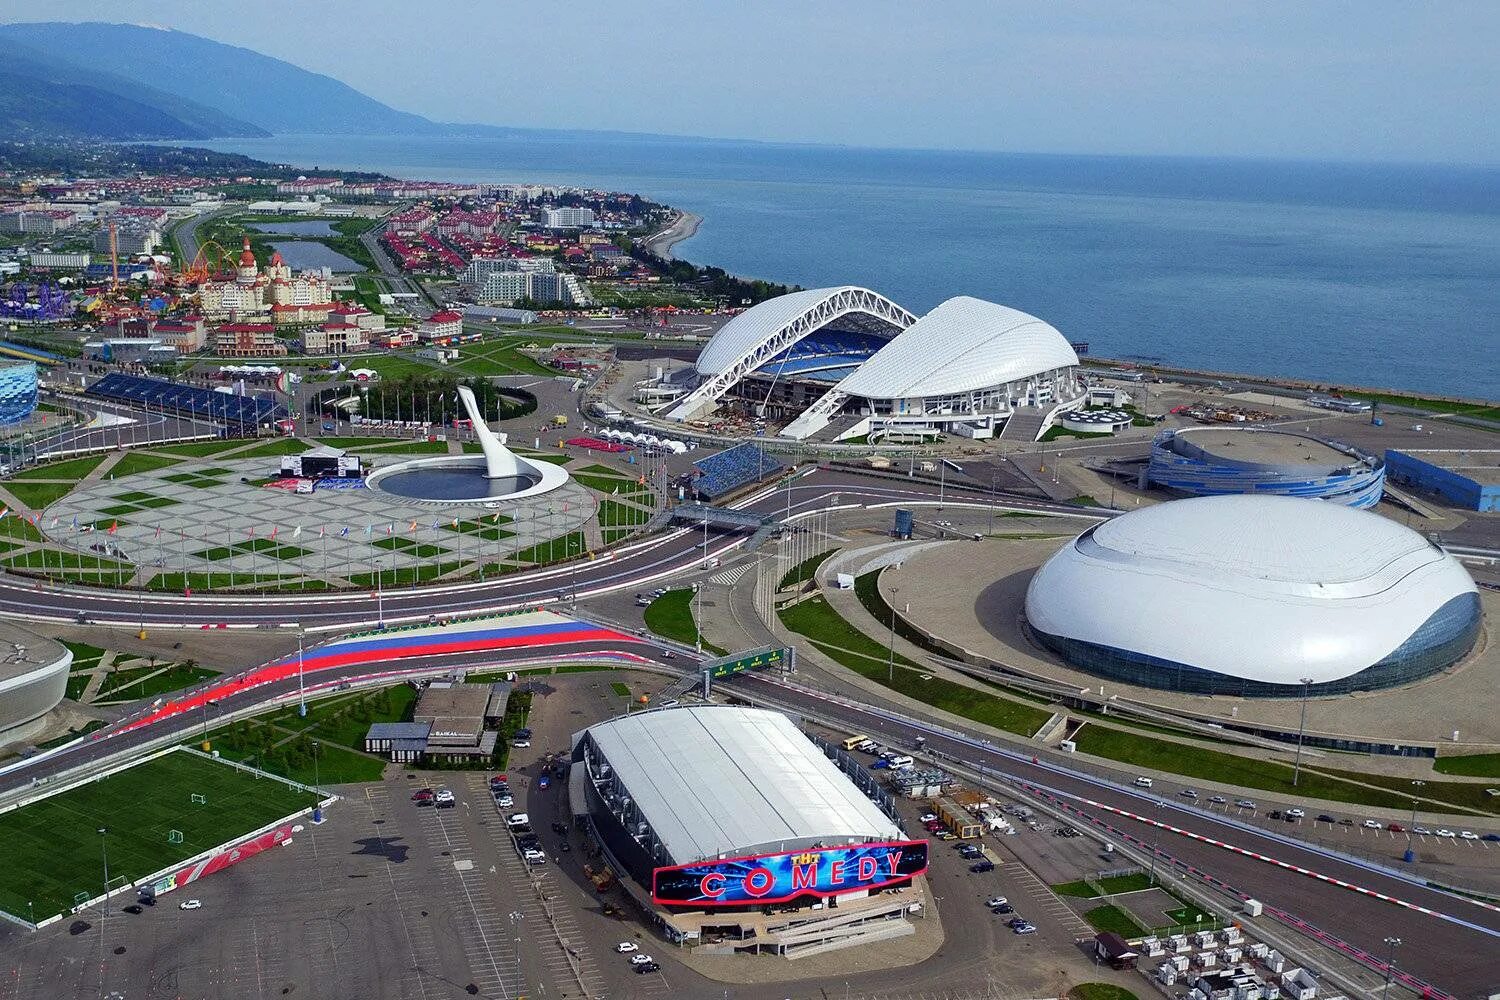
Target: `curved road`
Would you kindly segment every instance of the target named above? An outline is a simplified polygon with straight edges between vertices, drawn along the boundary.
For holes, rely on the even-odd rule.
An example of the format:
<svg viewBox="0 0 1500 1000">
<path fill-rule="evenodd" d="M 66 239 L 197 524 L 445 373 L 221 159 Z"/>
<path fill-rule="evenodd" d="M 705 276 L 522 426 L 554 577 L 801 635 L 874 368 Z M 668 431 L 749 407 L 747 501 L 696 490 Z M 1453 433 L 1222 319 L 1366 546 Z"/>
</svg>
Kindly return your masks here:
<svg viewBox="0 0 1500 1000">
<path fill-rule="evenodd" d="M 131 626 L 192 627 L 221 624 L 238 627 L 298 625 L 316 631 L 425 620 L 428 616 L 493 612 L 563 599 L 574 592 L 579 598 L 645 586 L 651 582 L 693 568 L 704 559 L 699 529 L 681 529 L 606 553 L 595 559 L 487 581 L 389 592 L 292 595 L 167 595 L 138 592 L 57 588 L 29 579 L 0 575 L 0 613 L 52 621 L 74 621 Z M 916 481 L 905 482 L 820 470 L 785 487 L 764 489 L 737 507 L 766 516 L 810 511 L 829 505 L 835 493 L 841 504 L 930 503 L 938 499 L 939 487 Z M 1077 513 L 1080 509 L 998 494 L 995 501 L 1005 507 Z M 710 531 L 710 556 L 721 556 L 744 541 L 745 535 Z M 990 494 L 948 486 L 945 495 L 949 502 L 989 503 Z"/>
<path fill-rule="evenodd" d="M 1402 940 L 1397 966 L 1458 996 L 1489 995 L 1500 985 L 1500 912 L 1380 871 L 1376 866 L 1346 860 L 1212 813 L 1121 788 L 1051 763 L 907 718 L 909 712 L 861 692 L 861 704 L 757 675 L 739 675 L 728 683 L 735 693 L 841 723 L 851 732 L 862 732 L 891 745 L 913 747 L 922 735 L 930 751 L 974 768 L 983 768 L 1015 781 L 1044 789 L 1069 802 L 1085 819 L 1123 831 L 1198 870 L 1209 873 L 1253 898 L 1288 911 L 1374 956 L 1385 956 L 1384 937 L 1395 936 Z M 1403 901 L 1408 907 L 1295 872 L 1209 842 L 1223 843 Z M 1160 801 L 1162 822 L 1206 839 L 1201 840 L 1155 827 L 1150 819 L 1124 816 L 1155 813 Z"/>
</svg>

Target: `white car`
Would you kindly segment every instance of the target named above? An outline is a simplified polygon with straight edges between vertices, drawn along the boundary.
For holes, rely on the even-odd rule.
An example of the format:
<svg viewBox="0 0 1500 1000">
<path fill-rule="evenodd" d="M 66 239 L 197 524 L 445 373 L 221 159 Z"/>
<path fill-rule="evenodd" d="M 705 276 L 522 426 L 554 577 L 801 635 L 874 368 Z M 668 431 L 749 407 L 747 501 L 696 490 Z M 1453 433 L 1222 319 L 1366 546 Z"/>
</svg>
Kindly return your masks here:
<svg viewBox="0 0 1500 1000">
<path fill-rule="evenodd" d="M 527 739 L 518 739 L 513 741 L 512 746 L 514 748 L 531 748 L 531 742 Z"/>
<path fill-rule="evenodd" d="M 1363 826 L 1368 829 L 1378 830 L 1383 829 L 1383 825 L 1378 821 L 1372 819 L 1368 819 L 1363 822 Z"/>
<path fill-rule="evenodd" d="M 1459 833 L 1459 838 L 1467 840 L 1480 840 L 1479 836 L 1471 831 L 1464 830 Z"/>
<path fill-rule="evenodd" d="M 546 863 L 546 856 L 541 850 L 529 849 L 523 853 L 523 857 L 528 864 L 537 865 Z"/>
<path fill-rule="evenodd" d="M 508 808 L 514 806 L 514 800 L 512 796 L 507 795 L 503 795 L 496 798 L 496 804 L 498 808 Z"/>
<path fill-rule="evenodd" d="M 986 901 L 986 906 L 991 908 L 1007 904 L 1009 900 L 1003 896 L 995 896 Z"/>
<path fill-rule="evenodd" d="M 1445 828 L 1441 828 L 1435 831 L 1434 835 L 1443 838 L 1453 838 L 1456 836 L 1454 832 Z"/>
<path fill-rule="evenodd" d="M 921 815 L 919 819 L 920 822 L 925 823 L 933 821 L 939 818 L 936 813 L 928 812 Z"/>
<path fill-rule="evenodd" d="M 1413 832 L 1418 835 L 1432 835 L 1433 831 L 1430 829 L 1420 825 L 1413 827 Z"/>
<path fill-rule="evenodd" d="M 644 965 L 654 962 L 653 956 L 642 954 L 633 954 L 629 962 L 633 965 Z"/>
<path fill-rule="evenodd" d="M 189 899 L 179 904 L 179 909 L 184 910 L 196 910 L 202 907 L 201 901 L 197 899 Z"/>
<path fill-rule="evenodd" d="M 529 815 L 526 813 L 513 813 L 507 819 L 508 826 L 517 827 L 529 825 Z"/>
<path fill-rule="evenodd" d="M 626 954 L 640 951 L 637 943 L 629 941 L 624 941 L 617 944 L 616 949 L 617 953 Z"/>
<path fill-rule="evenodd" d="M 1286 810 L 1285 815 L 1297 819 L 1305 817 L 1307 813 L 1302 808 L 1294 808 Z"/>
</svg>

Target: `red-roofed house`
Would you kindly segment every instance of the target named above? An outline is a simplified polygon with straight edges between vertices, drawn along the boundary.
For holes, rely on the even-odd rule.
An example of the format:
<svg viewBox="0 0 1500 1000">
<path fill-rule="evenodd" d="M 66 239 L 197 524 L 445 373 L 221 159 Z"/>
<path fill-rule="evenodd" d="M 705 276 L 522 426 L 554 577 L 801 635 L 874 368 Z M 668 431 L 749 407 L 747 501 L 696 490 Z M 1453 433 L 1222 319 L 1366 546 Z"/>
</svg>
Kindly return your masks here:
<svg viewBox="0 0 1500 1000">
<path fill-rule="evenodd" d="M 217 355 L 227 357 L 258 357 L 283 356 L 287 354 L 287 347 L 276 339 L 274 324 L 231 323 L 218 326 L 214 332 L 214 350 Z"/>
</svg>

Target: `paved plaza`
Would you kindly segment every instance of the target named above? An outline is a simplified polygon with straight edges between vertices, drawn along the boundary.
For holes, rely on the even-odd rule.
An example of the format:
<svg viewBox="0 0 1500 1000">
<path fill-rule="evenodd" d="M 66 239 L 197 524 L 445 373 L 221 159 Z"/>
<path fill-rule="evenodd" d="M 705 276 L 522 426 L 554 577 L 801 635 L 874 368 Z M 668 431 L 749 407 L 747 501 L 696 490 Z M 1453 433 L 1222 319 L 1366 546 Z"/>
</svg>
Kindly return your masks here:
<svg viewBox="0 0 1500 1000">
<path fill-rule="evenodd" d="M 472 574 L 479 567 L 500 570 L 547 562 L 599 548 L 604 541 L 595 516 L 600 500 L 575 481 L 532 501 L 447 504 L 408 500 L 363 487 L 318 488 L 308 495 L 266 484 L 277 472 L 276 458 L 188 461 L 126 477 L 88 482 L 41 512 L 36 526 L 48 540 L 88 557 L 133 563 L 136 584 L 157 576 L 180 577 L 184 585 L 236 587 L 273 582 L 290 585 L 373 586 L 378 576 L 389 586 Z M 647 521 L 650 510 L 613 500 L 612 520 Z M 375 458 L 375 468 L 407 460 L 405 455 Z"/>
</svg>

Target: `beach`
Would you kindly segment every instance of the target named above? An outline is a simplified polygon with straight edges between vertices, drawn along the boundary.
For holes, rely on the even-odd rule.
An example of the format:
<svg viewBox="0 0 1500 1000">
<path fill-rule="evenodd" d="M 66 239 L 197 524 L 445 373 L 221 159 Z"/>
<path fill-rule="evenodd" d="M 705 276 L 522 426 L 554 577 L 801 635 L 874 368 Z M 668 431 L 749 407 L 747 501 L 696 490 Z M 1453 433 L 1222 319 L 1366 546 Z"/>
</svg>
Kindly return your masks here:
<svg viewBox="0 0 1500 1000">
<path fill-rule="evenodd" d="M 702 217 L 693 213 L 678 211 L 669 225 L 665 228 L 641 241 L 642 248 L 669 260 L 674 257 L 673 247 L 695 235 L 702 221 Z"/>
</svg>

